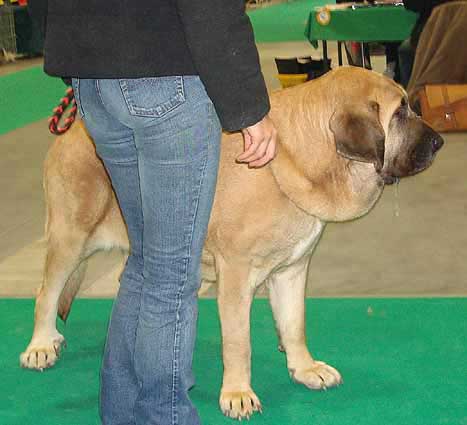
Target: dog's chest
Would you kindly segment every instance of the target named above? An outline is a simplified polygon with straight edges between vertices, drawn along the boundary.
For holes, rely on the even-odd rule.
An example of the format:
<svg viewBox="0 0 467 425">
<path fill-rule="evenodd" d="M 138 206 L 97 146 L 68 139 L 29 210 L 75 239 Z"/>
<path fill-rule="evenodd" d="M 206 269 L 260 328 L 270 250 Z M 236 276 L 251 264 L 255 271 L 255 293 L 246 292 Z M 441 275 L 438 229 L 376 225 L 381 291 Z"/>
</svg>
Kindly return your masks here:
<svg viewBox="0 0 467 425">
<path fill-rule="evenodd" d="M 303 222 L 296 233 L 295 231 L 289 240 L 290 244 L 285 257 L 281 266 L 288 266 L 295 263 L 308 254 L 312 252 L 313 249 L 316 245 L 325 226 L 325 223 L 315 218 L 312 222 Z"/>
</svg>

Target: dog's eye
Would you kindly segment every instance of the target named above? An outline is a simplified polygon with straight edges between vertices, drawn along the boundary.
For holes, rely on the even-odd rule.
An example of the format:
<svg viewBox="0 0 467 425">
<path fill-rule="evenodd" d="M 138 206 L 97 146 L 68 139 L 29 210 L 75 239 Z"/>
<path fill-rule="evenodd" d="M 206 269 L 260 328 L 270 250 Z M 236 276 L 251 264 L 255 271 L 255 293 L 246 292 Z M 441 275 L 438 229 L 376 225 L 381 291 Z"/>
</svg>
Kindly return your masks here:
<svg viewBox="0 0 467 425">
<path fill-rule="evenodd" d="M 401 101 L 401 105 L 399 107 L 395 112 L 395 116 L 401 119 L 407 118 L 408 114 L 408 104 L 406 99 L 404 97 Z"/>
<path fill-rule="evenodd" d="M 380 107 L 380 105 L 375 101 L 370 101 L 369 105 L 372 111 L 377 112 L 375 113 L 379 113 Z"/>
<path fill-rule="evenodd" d="M 396 111 L 397 114 L 400 115 L 406 114 L 407 110 L 407 108 L 403 106 L 400 106 Z"/>
</svg>

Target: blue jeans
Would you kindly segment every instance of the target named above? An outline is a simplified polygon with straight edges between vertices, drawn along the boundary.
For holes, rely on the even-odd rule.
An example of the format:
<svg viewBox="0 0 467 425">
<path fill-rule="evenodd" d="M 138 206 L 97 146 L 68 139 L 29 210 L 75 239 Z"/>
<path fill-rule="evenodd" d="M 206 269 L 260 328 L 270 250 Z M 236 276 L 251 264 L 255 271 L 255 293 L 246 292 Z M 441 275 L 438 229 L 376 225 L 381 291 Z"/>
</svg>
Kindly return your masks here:
<svg viewBox="0 0 467 425">
<path fill-rule="evenodd" d="M 193 385 L 192 360 L 196 333 L 197 311 L 197 293 L 200 283 L 200 261 L 216 185 L 221 133 L 221 127 L 213 105 L 197 75 L 137 79 L 72 79 L 79 110 L 95 143 L 98 155 L 103 161 L 112 182 L 127 226 L 130 242 L 130 254 L 120 280 L 120 288 L 112 310 L 101 371 L 100 413 L 103 425 L 198 425 L 201 420 L 187 393 Z"/>
</svg>

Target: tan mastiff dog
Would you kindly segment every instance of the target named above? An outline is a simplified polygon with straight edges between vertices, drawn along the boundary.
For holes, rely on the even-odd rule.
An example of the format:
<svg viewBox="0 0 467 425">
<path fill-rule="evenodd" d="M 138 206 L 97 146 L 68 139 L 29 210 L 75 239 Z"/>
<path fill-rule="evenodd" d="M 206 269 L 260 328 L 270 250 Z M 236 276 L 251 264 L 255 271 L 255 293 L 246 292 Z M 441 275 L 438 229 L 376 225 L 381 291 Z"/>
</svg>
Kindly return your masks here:
<svg viewBox="0 0 467 425">
<path fill-rule="evenodd" d="M 365 214 L 373 207 L 381 194 L 385 183 L 392 183 L 399 178 L 420 172 L 432 163 L 435 153 L 443 144 L 441 137 L 425 124 L 408 106 L 406 92 L 392 81 L 376 73 L 361 68 L 338 68 L 315 81 L 271 94 L 271 115 L 278 130 L 280 144 L 277 156 L 270 164 L 260 169 L 250 169 L 234 160 L 242 150 L 242 137 L 240 133 L 224 135 L 217 190 L 206 242 L 203 269 L 203 278 L 218 281 L 218 301 L 222 331 L 224 373 L 219 405 L 226 416 L 241 419 L 261 409 L 260 401 L 251 387 L 250 309 L 255 291 L 262 283 L 268 286 L 281 350 L 286 352 L 288 369 L 292 379 L 312 389 L 322 389 L 340 384 L 343 380 L 336 369 L 311 357 L 305 339 L 304 300 L 307 273 L 311 255 L 327 222 L 350 220 Z M 47 253 L 44 278 L 36 299 L 34 334 L 30 343 L 20 358 L 22 367 L 42 370 L 55 364 L 64 339 L 56 329 L 56 313 L 65 320 L 81 283 L 86 259 L 96 251 L 115 247 L 129 249 L 126 229 L 107 174 L 82 123 L 78 121 L 67 134 L 58 138 L 50 149 L 45 163 L 44 182 L 47 204 Z"/>
</svg>

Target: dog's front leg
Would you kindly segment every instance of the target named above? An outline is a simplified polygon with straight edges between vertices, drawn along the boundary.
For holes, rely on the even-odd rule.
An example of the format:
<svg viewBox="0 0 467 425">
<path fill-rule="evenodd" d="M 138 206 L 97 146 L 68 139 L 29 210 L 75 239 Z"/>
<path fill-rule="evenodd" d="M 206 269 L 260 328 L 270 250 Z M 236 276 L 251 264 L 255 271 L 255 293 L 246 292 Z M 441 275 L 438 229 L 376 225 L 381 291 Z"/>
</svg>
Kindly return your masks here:
<svg viewBox="0 0 467 425">
<path fill-rule="evenodd" d="M 224 373 L 223 378 L 223 383 L 220 396 L 220 408 L 225 415 L 235 419 L 249 418 L 256 411 L 261 411 L 260 401 L 251 388 L 251 356 L 250 333 L 250 313 L 251 305 L 254 294 L 254 285 L 251 281 L 252 277 L 248 266 L 240 263 L 224 264 L 218 268 L 218 303 L 222 332 Z"/>
<path fill-rule="evenodd" d="M 270 291 L 270 300 L 273 311 L 280 342 L 281 350 L 286 351 L 288 371 L 292 379 L 312 389 L 322 389 L 338 385 L 343 381 L 337 370 L 323 362 L 314 360 L 308 350 L 305 335 L 305 292 L 309 257 L 305 257 L 294 264 L 272 275 L 268 283 Z"/>
</svg>

